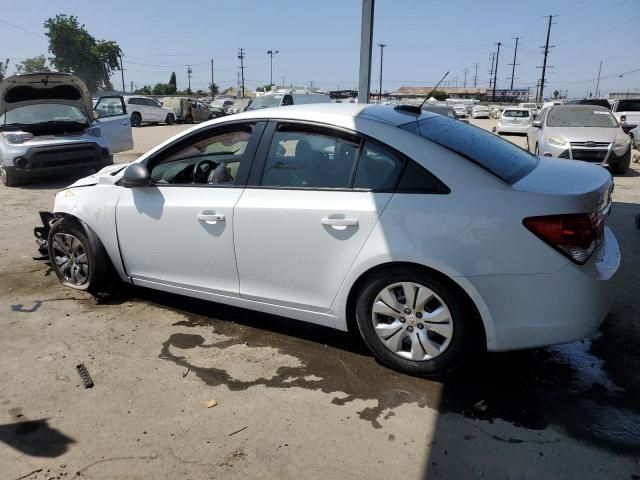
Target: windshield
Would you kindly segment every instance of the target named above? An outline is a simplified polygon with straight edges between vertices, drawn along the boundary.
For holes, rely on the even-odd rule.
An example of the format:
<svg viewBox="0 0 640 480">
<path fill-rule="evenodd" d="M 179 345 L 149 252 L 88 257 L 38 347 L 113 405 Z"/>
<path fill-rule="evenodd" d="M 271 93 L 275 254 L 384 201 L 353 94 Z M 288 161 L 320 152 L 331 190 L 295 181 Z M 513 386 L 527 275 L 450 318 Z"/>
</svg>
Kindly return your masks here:
<svg viewBox="0 0 640 480">
<path fill-rule="evenodd" d="M 435 116 L 414 122 L 399 127 L 417 134 L 465 157 L 493 174 L 509 184 L 515 183 L 534 169 L 537 164 L 537 158 L 525 150 L 508 141 L 478 127 L 442 116 Z"/>
<path fill-rule="evenodd" d="M 515 118 L 527 118 L 531 115 L 530 114 L 529 110 L 506 110 L 502 113 L 504 117 Z"/>
<path fill-rule="evenodd" d="M 28 105 L 14 109 L 0 116 L 0 125 L 8 125 L 12 124 L 27 125 L 31 125 L 48 122 L 63 122 L 88 123 L 86 118 L 77 107 L 73 106 L 56 104 L 37 104 L 33 105 Z"/>
<path fill-rule="evenodd" d="M 616 128 L 618 124 L 614 116 L 604 109 L 601 110 L 592 108 L 553 108 L 549 113 L 547 120 L 547 126 L 552 127 L 587 127 Z"/>
<path fill-rule="evenodd" d="M 254 99 L 248 109 L 249 110 L 255 110 L 263 108 L 267 108 L 276 107 L 280 106 L 282 99 L 282 95 L 264 95 Z"/>
<path fill-rule="evenodd" d="M 638 100 L 620 100 L 617 107 L 617 111 L 640 111 L 640 99 Z"/>
</svg>

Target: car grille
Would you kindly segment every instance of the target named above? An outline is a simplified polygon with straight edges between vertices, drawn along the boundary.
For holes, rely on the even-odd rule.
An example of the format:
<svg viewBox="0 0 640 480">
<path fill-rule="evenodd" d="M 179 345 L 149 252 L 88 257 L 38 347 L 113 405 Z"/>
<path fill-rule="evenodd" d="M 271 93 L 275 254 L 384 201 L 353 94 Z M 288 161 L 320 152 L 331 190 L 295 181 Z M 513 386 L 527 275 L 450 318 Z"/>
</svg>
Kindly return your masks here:
<svg viewBox="0 0 640 480">
<path fill-rule="evenodd" d="M 610 143 L 608 142 L 570 142 L 572 148 L 580 147 L 599 148 L 609 148 Z"/>
<path fill-rule="evenodd" d="M 45 149 L 34 151 L 31 158 L 31 168 L 35 169 L 42 168 L 64 166 L 75 166 L 93 162 L 98 162 L 102 159 L 101 149 L 93 145 L 80 145 L 78 146 L 70 146 L 62 148 L 49 149 Z"/>
<path fill-rule="evenodd" d="M 600 163 L 604 161 L 607 157 L 608 153 L 608 149 L 572 149 L 571 153 L 574 160 L 578 160 L 590 162 L 595 162 Z M 569 150 L 565 150 L 560 154 L 560 158 L 570 159 L 571 157 Z"/>
</svg>

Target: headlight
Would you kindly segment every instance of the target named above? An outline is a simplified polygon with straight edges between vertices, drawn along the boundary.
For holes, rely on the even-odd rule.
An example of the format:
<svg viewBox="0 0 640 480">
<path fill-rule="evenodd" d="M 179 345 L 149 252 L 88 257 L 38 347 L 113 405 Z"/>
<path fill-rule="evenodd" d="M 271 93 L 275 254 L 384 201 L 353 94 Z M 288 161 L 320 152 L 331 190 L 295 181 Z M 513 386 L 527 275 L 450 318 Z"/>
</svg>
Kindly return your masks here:
<svg viewBox="0 0 640 480">
<path fill-rule="evenodd" d="M 560 137 L 556 137 L 548 136 L 550 137 L 546 137 L 546 141 L 550 144 L 556 146 L 564 146 L 566 142 L 564 138 Z"/>
<path fill-rule="evenodd" d="M 31 140 L 35 137 L 32 133 L 19 131 L 9 131 L 7 132 L 3 132 L 2 135 L 8 143 L 13 144 L 21 144 Z"/>
<path fill-rule="evenodd" d="M 97 137 L 101 137 L 102 136 L 102 132 L 100 128 L 101 127 L 94 126 L 96 127 L 90 127 L 84 130 L 84 132 L 85 134 Z"/>
</svg>

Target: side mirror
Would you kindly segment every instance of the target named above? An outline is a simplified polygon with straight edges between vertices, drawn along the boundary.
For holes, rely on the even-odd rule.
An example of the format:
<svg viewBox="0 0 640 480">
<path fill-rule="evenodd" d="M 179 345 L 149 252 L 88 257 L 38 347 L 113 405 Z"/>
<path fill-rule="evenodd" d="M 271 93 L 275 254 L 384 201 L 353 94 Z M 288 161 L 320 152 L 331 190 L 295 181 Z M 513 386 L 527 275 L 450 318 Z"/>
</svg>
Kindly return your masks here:
<svg viewBox="0 0 640 480">
<path fill-rule="evenodd" d="M 147 168 L 143 165 L 139 163 L 133 163 L 126 168 L 122 178 L 121 185 L 126 188 L 132 188 L 137 187 L 146 186 L 150 184 L 150 174 Z"/>
<path fill-rule="evenodd" d="M 532 127 L 537 128 L 542 128 L 541 123 L 540 121 L 536 120 L 535 119 L 532 123 Z"/>
</svg>

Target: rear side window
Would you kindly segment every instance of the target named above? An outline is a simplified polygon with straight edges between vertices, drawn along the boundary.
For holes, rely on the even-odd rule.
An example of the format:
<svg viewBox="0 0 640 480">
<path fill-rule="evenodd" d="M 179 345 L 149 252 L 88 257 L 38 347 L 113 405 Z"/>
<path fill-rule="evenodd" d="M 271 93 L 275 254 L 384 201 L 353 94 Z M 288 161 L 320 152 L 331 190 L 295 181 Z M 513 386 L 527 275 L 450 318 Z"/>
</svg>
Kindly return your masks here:
<svg viewBox="0 0 640 480">
<path fill-rule="evenodd" d="M 367 141 L 359 160 L 355 179 L 353 187 L 357 189 L 386 190 L 393 190 L 397 182 L 398 177 L 402 169 L 403 161 L 394 155 Z"/>
<path fill-rule="evenodd" d="M 509 184 L 515 183 L 534 169 L 538 161 L 536 157 L 514 144 L 480 128 L 442 116 L 434 116 L 403 125 L 399 127 L 415 133 L 465 157 L 482 167 Z"/>
<path fill-rule="evenodd" d="M 617 110 L 618 112 L 623 111 L 640 111 L 640 100 L 620 100 L 617 106 Z"/>
</svg>

